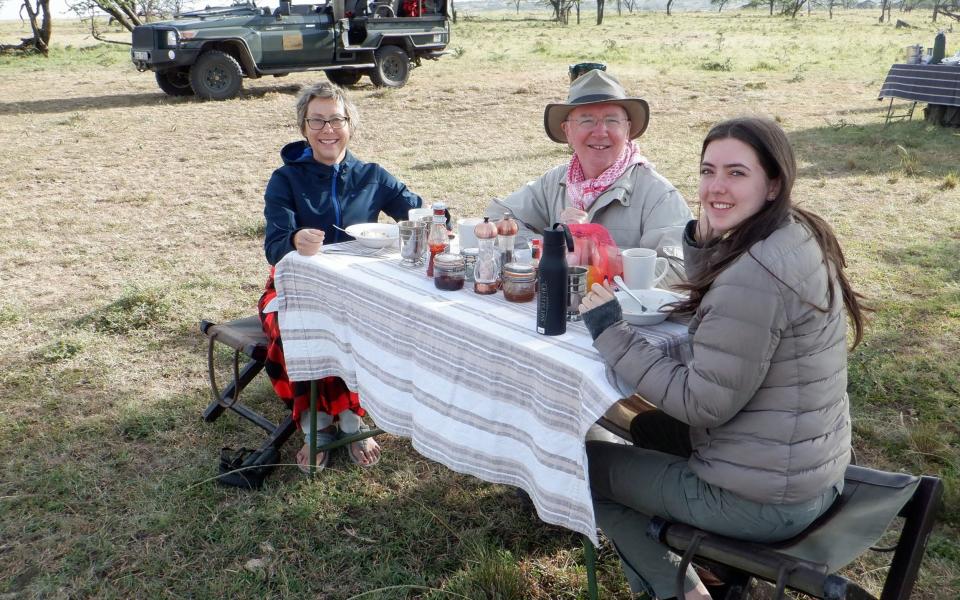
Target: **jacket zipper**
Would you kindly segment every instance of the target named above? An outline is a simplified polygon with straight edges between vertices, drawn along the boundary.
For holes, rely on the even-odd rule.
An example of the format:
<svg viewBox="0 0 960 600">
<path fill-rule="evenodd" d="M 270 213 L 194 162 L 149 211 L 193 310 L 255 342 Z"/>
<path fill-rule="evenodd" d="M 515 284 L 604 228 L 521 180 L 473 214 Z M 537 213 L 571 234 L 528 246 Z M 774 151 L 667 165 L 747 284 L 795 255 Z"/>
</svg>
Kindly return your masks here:
<svg viewBox="0 0 960 600">
<path fill-rule="evenodd" d="M 342 211 L 339 200 L 337 196 L 337 180 L 339 169 L 339 165 L 333 165 L 333 174 L 331 180 L 331 195 L 335 211 L 335 219 L 338 227 L 342 227 Z M 334 243 L 338 243 L 340 231 L 337 229 L 334 230 Z"/>
</svg>

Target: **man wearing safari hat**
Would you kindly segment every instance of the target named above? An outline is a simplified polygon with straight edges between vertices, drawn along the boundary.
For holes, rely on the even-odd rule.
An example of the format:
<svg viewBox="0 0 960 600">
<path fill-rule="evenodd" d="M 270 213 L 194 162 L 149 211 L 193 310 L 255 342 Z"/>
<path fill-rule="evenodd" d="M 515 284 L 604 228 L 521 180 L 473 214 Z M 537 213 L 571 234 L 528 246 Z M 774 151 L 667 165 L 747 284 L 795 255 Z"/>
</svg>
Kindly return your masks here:
<svg viewBox="0 0 960 600">
<path fill-rule="evenodd" d="M 659 255 L 667 257 L 672 270 L 661 284 L 665 286 L 683 280 L 681 244 L 683 228 L 693 217 L 682 196 L 670 182 L 657 173 L 633 140 L 642 135 L 649 122 L 649 109 L 646 101 L 628 95 L 616 78 L 602 70 L 596 69 L 586 72 L 571 83 L 567 102 L 548 104 L 544 112 L 544 123 L 547 136 L 555 142 L 568 144 L 574 151 L 570 161 L 554 168 L 502 200 L 492 202 L 485 213 L 492 218 L 500 218 L 506 208 L 511 210 L 517 219 L 538 234 L 556 222 L 579 223 L 598 223 L 606 227 L 620 249 L 643 247 L 657 250 Z"/>
</svg>

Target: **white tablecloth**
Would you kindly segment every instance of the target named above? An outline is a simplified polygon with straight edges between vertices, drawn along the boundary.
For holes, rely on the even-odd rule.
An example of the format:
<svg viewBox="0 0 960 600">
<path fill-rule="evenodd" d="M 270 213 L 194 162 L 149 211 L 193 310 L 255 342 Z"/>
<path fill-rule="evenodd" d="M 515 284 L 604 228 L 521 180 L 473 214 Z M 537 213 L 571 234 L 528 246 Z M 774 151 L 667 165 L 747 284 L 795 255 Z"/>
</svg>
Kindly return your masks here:
<svg viewBox="0 0 960 600">
<path fill-rule="evenodd" d="M 588 428 L 623 395 L 614 388 L 583 324 L 569 323 L 565 335 L 549 337 L 535 333 L 535 302 L 518 304 L 505 301 L 502 294 L 477 296 L 469 287 L 452 292 L 438 290 L 422 269 L 401 266 L 397 252 L 381 256 L 367 257 L 328 253 L 306 258 L 291 252 L 276 266 L 277 309 L 288 376 L 296 382 L 337 375 L 360 395 L 361 402 L 381 429 L 409 438 L 417 452 L 452 469 L 487 481 L 521 487 L 530 495 L 542 520 L 588 535 L 596 543 L 596 530 L 587 476 L 584 438 Z M 681 358 L 687 326 L 670 321 L 642 330 L 649 340 L 674 357 Z M 360 249 L 354 241 L 333 249 Z"/>
</svg>

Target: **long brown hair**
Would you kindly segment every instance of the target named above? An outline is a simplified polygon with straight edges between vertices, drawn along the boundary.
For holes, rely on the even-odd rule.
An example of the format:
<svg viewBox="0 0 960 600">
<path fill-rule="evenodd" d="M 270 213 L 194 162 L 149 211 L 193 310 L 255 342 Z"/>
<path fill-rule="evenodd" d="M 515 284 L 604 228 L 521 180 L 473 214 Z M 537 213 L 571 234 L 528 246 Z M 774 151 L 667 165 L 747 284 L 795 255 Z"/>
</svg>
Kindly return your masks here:
<svg viewBox="0 0 960 600">
<path fill-rule="evenodd" d="M 760 211 L 749 218 L 715 242 L 705 270 L 697 277 L 678 287 L 689 291 L 689 298 L 676 304 L 675 311 L 682 314 L 693 314 L 698 308 L 704 296 L 721 273 L 750 249 L 756 243 L 768 237 L 788 219 L 794 218 L 810 231 L 819 245 L 828 266 L 828 276 L 833 275 L 840 285 L 843 301 L 854 328 L 853 348 L 862 340 L 865 322 L 864 309 L 860 302 L 861 295 L 854 291 L 845 273 L 846 261 L 838 240 L 830 225 L 816 214 L 793 204 L 791 194 L 796 175 L 796 162 L 792 148 L 782 128 L 772 120 L 757 118 L 737 118 L 717 124 L 710 130 L 702 144 L 701 161 L 710 143 L 724 139 L 737 139 L 753 149 L 768 179 L 779 181 L 779 190 L 775 198 L 764 203 Z M 825 313 L 834 303 L 834 285 L 828 285 L 829 303 L 827 307 L 815 307 Z M 761 267 L 767 268 L 758 260 Z"/>
</svg>

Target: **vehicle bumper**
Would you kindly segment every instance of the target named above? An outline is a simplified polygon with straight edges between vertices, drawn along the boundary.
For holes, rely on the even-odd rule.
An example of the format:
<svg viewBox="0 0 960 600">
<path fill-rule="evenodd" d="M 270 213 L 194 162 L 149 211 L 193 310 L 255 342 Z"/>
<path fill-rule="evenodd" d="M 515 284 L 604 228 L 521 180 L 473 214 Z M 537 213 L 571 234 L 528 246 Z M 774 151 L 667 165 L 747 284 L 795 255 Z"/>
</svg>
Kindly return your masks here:
<svg viewBox="0 0 960 600">
<path fill-rule="evenodd" d="M 193 65 L 198 56 L 200 50 L 184 48 L 161 49 L 153 48 L 138 48 L 134 47 L 131 51 L 131 60 L 139 71 L 152 70 L 162 70 Z"/>
</svg>

